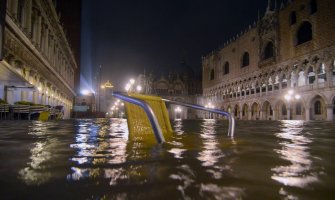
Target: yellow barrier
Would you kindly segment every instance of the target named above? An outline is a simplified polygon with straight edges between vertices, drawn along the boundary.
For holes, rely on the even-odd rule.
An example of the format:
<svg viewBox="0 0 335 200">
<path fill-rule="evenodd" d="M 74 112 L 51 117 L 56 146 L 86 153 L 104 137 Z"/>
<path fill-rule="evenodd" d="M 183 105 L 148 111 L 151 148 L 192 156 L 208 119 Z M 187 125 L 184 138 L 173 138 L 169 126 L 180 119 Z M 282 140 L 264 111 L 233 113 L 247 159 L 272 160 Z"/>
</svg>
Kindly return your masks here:
<svg viewBox="0 0 335 200">
<path fill-rule="evenodd" d="M 129 133 L 129 139 L 135 141 L 139 141 L 149 143 L 157 143 L 149 120 L 146 114 L 143 109 L 139 106 L 129 103 L 125 102 L 125 107 L 127 118 Z M 130 93 L 128 95 L 142 100 L 149 104 L 157 118 L 159 124 L 162 130 L 164 137 L 166 140 L 172 137 L 172 133 L 173 131 L 170 122 L 168 113 L 164 102 L 163 102 L 161 97 L 152 96 Z"/>
<path fill-rule="evenodd" d="M 43 121 L 47 121 L 49 118 L 50 113 L 47 111 L 42 111 L 39 116 L 38 120 Z"/>
</svg>

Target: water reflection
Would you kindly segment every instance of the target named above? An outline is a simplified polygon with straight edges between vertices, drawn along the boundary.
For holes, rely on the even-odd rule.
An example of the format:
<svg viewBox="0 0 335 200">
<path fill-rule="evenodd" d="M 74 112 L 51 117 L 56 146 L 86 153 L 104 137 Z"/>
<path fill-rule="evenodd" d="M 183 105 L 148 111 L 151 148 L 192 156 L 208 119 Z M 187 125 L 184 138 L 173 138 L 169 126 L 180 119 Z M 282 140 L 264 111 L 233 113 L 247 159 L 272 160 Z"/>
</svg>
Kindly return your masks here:
<svg viewBox="0 0 335 200">
<path fill-rule="evenodd" d="M 78 121 L 78 128 L 76 132 L 75 139 L 76 143 L 70 145 L 70 147 L 76 150 L 75 155 L 70 159 L 79 165 L 71 167 L 72 173 L 67 176 L 68 180 L 78 180 L 89 177 L 93 178 L 95 177 L 102 176 L 106 178 L 110 178 L 117 179 L 118 177 L 122 177 L 122 169 L 107 169 L 100 167 L 109 164 L 121 164 L 126 162 L 127 152 L 128 129 L 125 119 L 111 119 L 111 121 L 103 120 L 96 120 Z M 87 165 L 98 166 L 89 168 L 81 167 Z"/>
<path fill-rule="evenodd" d="M 292 186 L 302 188 L 306 188 L 312 183 L 319 181 L 317 174 L 313 170 L 312 165 L 313 163 L 309 145 L 313 141 L 307 137 L 306 133 L 303 133 L 303 121 L 291 121 L 282 121 L 282 127 L 281 132 L 275 134 L 280 140 L 279 144 L 281 145 L 281 149 L 275 149 L 275 151 L 281 158 L 290 162 L 290 165 L 283 165 L 272 168 L 273 174 L 271 178 L 287 186 Z M 286 196 L 288 194 L 282 187 L 279 193 Z"/>
<path fill-rule="evenodd" d="M 200 152 L 197 158 L 202 162 L 202 166 L 207 167 L 206 172 L 210 174 L 214 179 L 218 179 L 222 178 L 222 173 L 226 168 L 227 170 L 227 166 L 224 166 L 217 164 L 220 158 L 224 157 L 224 154 L 221 149 L 218 138 L 218 134 L 216 131 L 217 121 L 212 119 L 204 119 L 202 125 L 202 130 L 200 136 L 201 139 L 202 137 L 202 143 L 203 145 Z"/>
<path fill-rule="evenodd" d="M 52 138 L 48 137 L 47 127 L 52 125 L 48 123 L 38 121 L 34 121 L 31 127 L 29 127 L 28 135 L 37 136 L 38 141 L 34 143 L 32 149 L 31 147 L 29 161 L 27 164 L 27 166 L 19 171 L 19 176 L 26 184 L 31 185 L 39 185 L 48 181 L 51 179 L 52 175 L 51 171 L 47 169 L 47 162 L 54 160 L 57 156 L 55 153 L 55 149 L 57 149 L 59 142 L 56 138 Z"/>
</svg>

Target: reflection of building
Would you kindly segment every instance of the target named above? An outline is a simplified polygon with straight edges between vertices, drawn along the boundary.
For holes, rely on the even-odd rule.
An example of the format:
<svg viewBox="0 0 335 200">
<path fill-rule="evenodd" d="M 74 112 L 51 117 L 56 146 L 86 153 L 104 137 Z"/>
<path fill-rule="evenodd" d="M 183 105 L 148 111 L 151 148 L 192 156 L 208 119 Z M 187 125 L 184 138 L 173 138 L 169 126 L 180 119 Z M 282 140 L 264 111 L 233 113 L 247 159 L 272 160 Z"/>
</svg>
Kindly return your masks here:
<svg viewBox="0 0 335 200">
<path fill-rule="evenodd" d="M 167 99 L 184 102 L 191 103 L 197 103 L 199 98 L 199 94 L 201 94 L 201 84 L 200 77 L 195 75 L 192 69 L 183 62 L 179 72 L 171 72 L 167 75 L 162 75 L 158 78 L 157 78 L 150 74 L 151 75 L 140 74 L 135 82 L 141 84 L 143 88 L 142 93 L 160 96 Z M 177 106 L 172 105 L 168 107 L 169 113 L 171 119 L 179 118 L 183 119 L 192 118 L 198 118 L 196 110 L 189 109 L 185 107 L 181 107 L 180 106 L 181 110 L 177 109 L 176 111 Z"/>
<path fill-rule="evenodd" d="M 100 111 L 103 112 L 109 112 L 112 105 L 113 96 L 112 98 L 113 86 L 112 84 L 109 80 L 102 85 L 101 84 L 100 93 L 99 101 L 100 107 Z"/>
<path fill-rule="evenodd" d="M 10 105 L 17 101 L 27 101 L 35 103 L 54 106 L 59 105 L 63 105 L 65 109 L 65 118 L 69 117 L 70 111 L 75 94 L 74 89 L 74 78 L 77 65 L 73 54 L 61 25 L 55 8 L 54 1 L 40 0 L 7 0 L 7 10 L 5 15 L 3 59 L 0 63 L 0 98 L 5 99 Z M 1 31 L 4 31 L 2 26 Z M 27 89 L 28 87 L 33 89 Z"/>
<path fill-rule="evenodd" d="M 227 42 L 224 47 L 210 54 L 203 58 L 203 84 L 204 96 L 218 107 L 233 113 L 236 118 L 245 119 L 307 119 L 333 120 L 335 99 L 335 69 L 334 65 L 335 51 L 335 23 L 334 14 L 335 2 L 331 0 L 318 1 L 314 0 L 301 0 L 282 5 L 277 9 L 269 3 L 264 17 L 248 29 Z M 300 100 L 292 101 L 284 101 L 284 95 L 290 88 L 301 95 Z"/>
</svg>

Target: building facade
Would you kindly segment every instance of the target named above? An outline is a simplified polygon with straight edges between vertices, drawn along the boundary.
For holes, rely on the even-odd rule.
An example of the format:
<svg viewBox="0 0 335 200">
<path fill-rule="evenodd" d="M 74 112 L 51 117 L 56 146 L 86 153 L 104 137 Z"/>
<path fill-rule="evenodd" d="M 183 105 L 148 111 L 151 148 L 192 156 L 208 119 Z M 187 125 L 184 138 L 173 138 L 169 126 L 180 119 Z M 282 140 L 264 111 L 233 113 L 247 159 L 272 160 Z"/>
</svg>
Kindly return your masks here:
<svg viewBox="0 0 335 200">
<path fill-rule="evenodd" d="M 8 0 L 5 18 L 3 49 L 3 59 L 0 63 L 0 68 L 1 72 L 0 79 L 0 98 L 5 99 L 9 104 L 13 104 L 18 101 L 27 101 L 35 103 L 53 106 L 60 105 L 64 106 L 65 110 L 64 117 L 69 118 L 75 95 L 74 86 L 75 71 L 77 68 L 77 63 L 60 22 L 60 17 L 57 13 L 55 7 L 55 1 L 47 0 Z"/>
<path fill-rule="evenodd" d="M 146 94 L 159 96 L 168 99 L 176 101 L 196 104 L 201 98 L 201 77 L 197 77 L 191 68 L 184 63 L 182 63 L 181 67 L 178 72 L 170 72 L 166 75 L 162 74 L 161 76 L 156 77 L 151 74 L 150 75 L 140 74 L 136 80 L 136 84 L 141 85 L 141 93 Z M 180 106 L 176 105 L 171 105 L 167 104 L 167 108 L 171 119 L 192 119 L 199 118 L 201 115 L 195 110 Z"/>
<path fill-rule="evenodd" d="M 225 110 L 233 114 L 237 119 L 254 120 L 258 119 L 265 120 L 299 119 L 306 120 L 333 120 L 335 113 L 335 17 L 335 1 L 329 0 L 299 0 L 290 1 L 286 4 L 281 4 L 280 8 L 276 8 L 275 3 L 270 1 L 267 7 L 265 15 L 244 31 L 224 44 L 223 48 L 214 51 L 202 59 L 203 81 L 203 92 L 206 102 L 211 102 L 218 108 Z"/>
</svg>

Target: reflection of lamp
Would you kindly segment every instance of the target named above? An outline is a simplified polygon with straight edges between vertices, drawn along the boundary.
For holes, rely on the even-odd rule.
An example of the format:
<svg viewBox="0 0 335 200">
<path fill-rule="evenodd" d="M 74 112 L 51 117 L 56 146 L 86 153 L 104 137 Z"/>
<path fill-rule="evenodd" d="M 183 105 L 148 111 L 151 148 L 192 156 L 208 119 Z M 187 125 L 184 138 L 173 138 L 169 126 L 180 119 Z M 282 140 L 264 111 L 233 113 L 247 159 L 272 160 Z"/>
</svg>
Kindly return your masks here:
<svg viewBox="0 0 335 200">
<path fill-rule="evenodd" d="M 296 93 L 292 90 L 289 90 L 284 96 L 284 98 L 288 103 L 289 108 L 287 114 L 287 118 L 290 119 L 291 117 L 290 108 L 291 110 L 290 105 L 291 107 L 290 102 L 292 100 L 298 100 L 302 97 L 298 94 L 294 94 Z"/>
<path fill-rule="evenodd" d="M 210 102 L 209 102 L 205 105 L 205 109 L 206 108 L 214 109 L 215 108 L 213 104 Z M 213 113 L 209 113 L 209 118 L 211 118 L 212 114 Z"/>
</svg>

